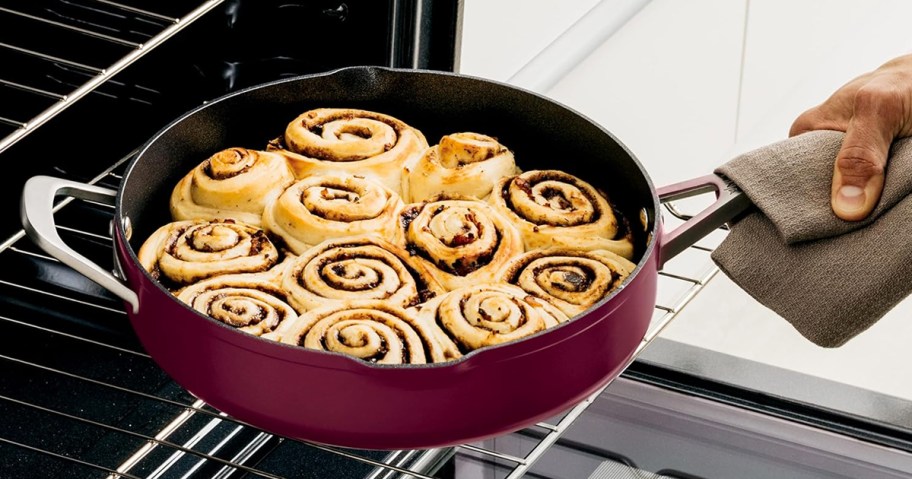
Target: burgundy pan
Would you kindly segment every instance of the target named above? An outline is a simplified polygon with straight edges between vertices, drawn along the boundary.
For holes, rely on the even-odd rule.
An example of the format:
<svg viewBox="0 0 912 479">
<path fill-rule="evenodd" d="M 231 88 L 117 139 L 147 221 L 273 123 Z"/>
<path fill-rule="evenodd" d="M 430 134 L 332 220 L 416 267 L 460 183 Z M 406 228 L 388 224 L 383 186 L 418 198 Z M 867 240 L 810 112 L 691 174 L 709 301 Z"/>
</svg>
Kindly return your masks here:
<svg viewBox="0 0 912 479">
<path fill-rule="evenodd" d="M 657 273 L 665 261 L 750 206 L 744 196 L 713 175 L 656 190 L 640 163 L 612 134 L 581 114 L 542 96 L 501 83 L 449 73 L 367 67 L 356 67 L 269 83 L 229 94 L 185 114 L 152 137 L 129 164 L 119 191 L 48 177 L 34 177 L 26 183 L 21 207 L 23 223 L 31 238 L 47 252 L 124 299 L 132 325 L 145 350 L 178 383 L 194 395 L 239 420 L 280 435 L 327 444 L 364 449 L 411 449 L 455 445 L 504 434 L 531 425 L 568 409 L 610 382 L 626 367 L 645 334 L 655 306 Z M 303 111 L 321 107 L 357 108 L 387 113 L 421 130 L 431 140 L 452 132 L 475 131 L 494 136 L 512 149 L 522 170 L 556 168 L 580 177 L 609 193 L 618 210 L 631 222 L 635 241 L 637 268 L 620 288 L 573 320 L 521 340 L 476 351 L 456 361 L 425 365 L 381 366 L 342 355 L 286 345 L 245 334 L 197 312 L 175 298 L 141 267 L 135 252 L 157 227 L 169 222 L 168 197 L 174 184 L 191 168 L 216 151 L 233 146 L 265 148 L 267 141 L 282 134 L 288 122 Z M 114 243 L 119 272 L 112 275 L 65 245 L 56 232 L 52 210 L 55 199 L 62 195 L 115 204 Z M 660 200 L 680 198 L 715 191 L 717 202 L 673 232 L 663 232 L 658 211 Z"/>
</svg>

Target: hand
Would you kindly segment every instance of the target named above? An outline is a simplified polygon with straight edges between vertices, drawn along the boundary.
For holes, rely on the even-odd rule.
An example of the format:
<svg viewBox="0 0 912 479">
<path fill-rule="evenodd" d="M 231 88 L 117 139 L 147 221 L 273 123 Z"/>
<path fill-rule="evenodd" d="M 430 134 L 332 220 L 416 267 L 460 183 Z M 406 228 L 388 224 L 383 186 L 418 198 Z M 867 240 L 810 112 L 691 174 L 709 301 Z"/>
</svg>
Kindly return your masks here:
<svg viewBox="0 0 912 479">
<path fill-rule="evenodd" d="M 821 104 L 806 111 L 795 120 L 790 130 L 789 137 L 813 130 L 833 130 L 846 132 L 844 141 L 835 161 L 831 196 L 832 209 L 837 216 L 847 221 L 857 221 L 867 217 L 879 201 L 884 186 L 884 173 L 890 147 L 894 139 L 912 136 L 912 55 L 904 55 L 893 59 L 874 70 L 858 77 L 841 87 Z"/>
</svg>

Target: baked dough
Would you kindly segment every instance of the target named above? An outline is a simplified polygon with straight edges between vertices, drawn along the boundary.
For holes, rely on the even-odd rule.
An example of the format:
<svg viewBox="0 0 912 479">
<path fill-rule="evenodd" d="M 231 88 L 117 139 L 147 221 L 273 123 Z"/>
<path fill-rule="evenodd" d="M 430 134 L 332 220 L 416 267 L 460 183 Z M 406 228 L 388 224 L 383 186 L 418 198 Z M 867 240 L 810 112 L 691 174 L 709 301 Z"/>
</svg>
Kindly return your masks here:
<svg viewBox="0 0 912 479">
<path fill-rule="evenodd" d="M 419 319 L 430 324 L 437 324 L 465 351 L 470 351 L 523 338 L 539 332 L 567 320 L 567 316 L 559 310 L 545 301 L 535 298 L 516 286 L 500 282 L 491 282 L 472 285 L 449 292 L 422 305 L 419 311 Z"/>
<path fill-rule="evenodd" d="M 262 214 L 267 204 L 279 195 L 295 178 L 285 158 L 280 154 L 235 147 L 219 151 L 199 164 L 183 177 L 171 192 L 170 211 L 173 220 L 223 219 L 231 218 L 260 228 Z"/>
<path fill-rule="evenodd" d="M 284 136 L 270 142 L 267 150 L 280 152 L 287 157 L 297 177 L 302 178 L 315 174 L 330 172 L 341 172 L 360 175 L 377 180 L 400 194 L 402 169 L 412 156 L 419 155 L 429 146 L 421 131 L 392 116 L 367 110 L 340 108 L 319 108 L 302 113 L 288 124 Z"/>
<path fill-rule="evenodd" d="M 607 251 L 592 252 L 559 248 L 551 248 L 530 251 L 512 260 L 504 269 L 498 279 L 518 286 L 528 293 L 552 303 L 570 317 L 580 314 L 618 288 L 635 268 L 635 264 L 620 256 Z"/>
<path fill-rule="evenodd" d="M 438 144 L 428 148 L 413 164 L 407 165 L 403 185 L 403 196 L 407 202 L 417 202 L 434 199 L 439 196 L 449 197 L 462 196 L 483 199 L 488 197 L 496 182 L 502 178 L 516 175 L 521 172 L 516 165 L 513 153 L 493 137 L 473 132 L 462 132 L 443 136 Z"/>
<path fill-rule="evenodd" d="M 634 251 L 632 238 L 626 225 L 620 224 L 607 198 L 588 183 L 575 176 L 559 170 L 531 170 L 516 176 L 501 179 L 495 187 L 490 198 L 490 203 L 522 233 L 526 250 L 554 247 L 585 250 L 606 250 L 629 259 L 633 257 Z"/>
<path fill-rule="evenodd" d="M 286 268 L 281 282 L 284 290 L 288 292 L 292 304 L 301 311 L 314 309 L 323 305 L 357 299 L 379 299 L 400 307 L 414 306 L 444 292 L 443 288 L 427 270 L 425 266 L 403 249 L 375 235 L 363 235 L 326 241 L 307 250 Z"/>
<path fill-rule="evenodd" d="M 406 249 L 427 264 L 432 275 L 445 287 L 450 290 L 476 283 L 492 281 L 500 269 L 508 260 L 524 251 L 522 239 L 518 231 L 488 204 L 477 199 L 449 199 L 405 205 L 401 213 L 399 221 L 405 241 Z"/>
<path fill-rule="evenodd" d="M 201 313 L 244 332 L 258 336 L 272 332 L 282 323 L 296 319 L 298 315 L 295 309 L 289 304 L 286 292 L 274 282 L 264 275 L 251 274 L 220 275 L 198 282 L 184 288 L 176 294 L 179 299 Z"/>
<path fill-rule="evenodd" d="M 283 240 L 285 246 L 296 254 L 303 254 L 308 248 L 329 239 L 373 233 L 392 239 L 397 233 L 396 215 L 403 205 L 398 194 L 379 183 L 362 177 L 342 173 L 313 175 L 295 182 L 282 192 L 264 211 L 262 222 L 266 230 Z"/>
<path fill-rule="evenodd" d="M 370 362 L 382 364 L 422 364 L 448 361 L 462 356 L 457 348 L 436 325 L 419 321 L 414 311 L 399 307 L 382 300 L 354 300 L 330 304 L 307 312 L 294 321 L 285 323 L 275 332 L 265 337 L 288 344 L 301 346 L 311 349 L 341 353 Z"/>
<path fill-rule="evenodd" d="M 237 273 L 251 273 L 267 271 L 279 262 L 279 252 L 263 230 L 250 225 L 230 220 L 193 220 L 172 222 L 160 227 L 141 245 L 138 256 L 141 265 L 155 277 L 171 285 L 183 286 L 217 275 Z"/>
</svg>

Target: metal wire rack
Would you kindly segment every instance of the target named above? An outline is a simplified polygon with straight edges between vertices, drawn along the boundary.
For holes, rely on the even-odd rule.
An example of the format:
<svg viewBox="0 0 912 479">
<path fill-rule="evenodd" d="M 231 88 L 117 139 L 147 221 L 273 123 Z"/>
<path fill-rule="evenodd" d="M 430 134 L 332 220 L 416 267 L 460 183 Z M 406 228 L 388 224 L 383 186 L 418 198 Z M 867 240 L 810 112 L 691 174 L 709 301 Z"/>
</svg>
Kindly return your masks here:
<svg viewBox="0 0 912 479">
<path fill-rule="evenodd" d="M 254 477 L 275 478 L 284 477 L 257 465 L 256 460 L 262 451 L 283 442 L 294 441 L 267 433 L 223 414 L 185 392 L 172 397 L 119 384 L 116 379 L 98 378 L 63 367 L 48 365 L 31 358 L 22 358 L 0 353 L 0 361 L 31 369 L 55 379 L 84 383 L 117 395 L 153 402 L 166 411 L 171 420 L 154 431 L 141 431 L 95 419 L 91 415 L 47 406 L 35 401 L 13 397 L 0 389 L 0 401 L 77 423 L 86 428 L 98 428 L 136 443 L 135 453 L 117 465 L 101 464 L 55 451 L 53 445 L 35 445 L 0 436 L 0 443 L 25 450 L 106 474 L 108 478 L 138 478 L 189 477 L 190 473 L 202 467 L 213 469 L 212 477 L 226 478 L 241 473 Z M 415 451 L 390 451 L 379 457 L 362 452 L 297 441 L 302 447 L 371 468 L 366 477 L 373 479 L 411 478 L 435 479 L 436 470 L 455 454 L 469 454 L 510 465 L 510 472 L 504 477 L 511 479 L 523 477 L 599 395 L 600 390 L 551 422 L 540 423 L 521 433 L 538 438 L 537 442 L 525 455 L 505 452 L 484 444 L 467 444 L 452 448 Z M 672 282 L 684 288 L 670 304 L 658 304 L 651 328 L 637 349 L 637 354 L 648 346 L 719 270 L 712 266 L 699 276 L 662 271 L 660 281 Z M 80 342 L 130 360 L 154 366 L 153 360 L 138 347 L 128 347 L 71 333 L 51 325 L 35 325 L 16 317 L 0 315 L 0 322 L 38 330 L 42 334 L 61 336 L 70 341 Z M 2 279 L 0 286 L 27 294 L 43 297 L 106 315 L 126 318 L 123 310 L 109 303 Z M 0 245 L 0 259 L 13 255 L 24 255 L 50 262 L 58 261 L 35 249 L 21 230 Z M 59 221 L 61 233 L 107 243 L 113 242 L 109 233 L 96 231 Z M 91 182 L 116 188 L 122 178 L 119 174 L 129 157 L 126 157 Z M 712 247 L 694 245 L 689 252 L 708 257 Z M 244 444 L 226 456 L 226 443 L 240 439 Z M 57 205 L 56 214 L 60 216 L 72 199 Z M 114 209 L 103 205 L 112 217 Z M 175 467 L 182 472 L 174 476 Z"/>
<path fill-rule="evenodd" d="M 0 141 L 0 152 L 4 151 L 88 94 L 224 1 L 220 0 L 207 0 L 183 16 L 166 15 L 108 0 L 66 0 L 53 7 L 44 7 L 42 2 L 15 2 L 15 8 L 0 7 L 0 16 L 4 21 L 18 23 L 17 36 L 9 40 L 0 39 L 0 57 L 16 57 L 17 62 L 26 62 L 30 68 L 8 69 L 0 73 L 0 92 L 8 99 L 4 103 L 6 115 L 11 105 L 16 105 L 15 117 L 0 116 L 0 125 L 11 128 Z M 103 65 L 90 64 L 80 59 L 65 58 L 55 52 L 55 46 L 42 40 L 38 32 L 45 32 L 47 38 L 61 37 L 68 42 L 75 42 L 80 50 L 93 51 L 93 61 L 105 61 Z M 78 83 L 52 81 L 63 70 L 67 70 L 85 81 Z M 105 24 L 94 23 L 89 19 L 93 16 L 105 16 Z M 112 23 L 120 26 L 119 31 L 110 31 Z M 19 35 L 23 32 L 36 32 L 36 35 Z"/>
</svg>

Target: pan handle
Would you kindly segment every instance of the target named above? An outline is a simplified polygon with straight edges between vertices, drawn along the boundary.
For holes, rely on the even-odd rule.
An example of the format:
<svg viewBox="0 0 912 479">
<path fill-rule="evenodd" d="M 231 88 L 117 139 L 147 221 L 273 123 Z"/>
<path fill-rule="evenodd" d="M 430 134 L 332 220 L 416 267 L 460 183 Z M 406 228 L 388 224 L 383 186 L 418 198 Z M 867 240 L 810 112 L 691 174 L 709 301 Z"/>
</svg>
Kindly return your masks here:
<svg viewBox="0 0 912 479">
<path fill-rule="evenodd" d="M 67 196 L 111 205 L 115 205 L 116 191 L 96 186 L 48 176 L 34 176 L 25 183 L 20 206 L 21 221 L 28 236 L 41 248 L 49 254 L 100 285 L 122 299 L 132 307 L 133 314 L 139 311 L 138 295 L 120 280 L 87 258 L 67 246 L 60 237 L 57 231 L 54 219 L 54 202 L 57 196 Z"/>
<path fill-rule="evenodd" d="M 713 204 L 672 231 L 664 232 L 659 241 L 659 251 L 658 268 L 662 268 L 666 262 L 724 224 L 734 219 L 753 205 L 748 197 L 730 180 L 717 174 L 711 174 L 658 188 L 657 193 L 661 202 L 673 201 L 711 192 L 714 192 L 717 198 Z"/>
</svg>

